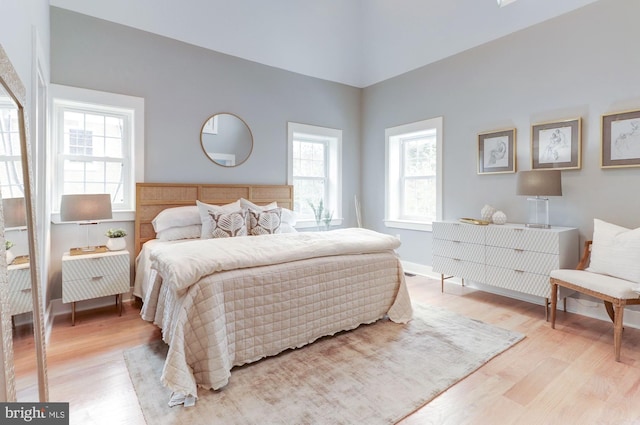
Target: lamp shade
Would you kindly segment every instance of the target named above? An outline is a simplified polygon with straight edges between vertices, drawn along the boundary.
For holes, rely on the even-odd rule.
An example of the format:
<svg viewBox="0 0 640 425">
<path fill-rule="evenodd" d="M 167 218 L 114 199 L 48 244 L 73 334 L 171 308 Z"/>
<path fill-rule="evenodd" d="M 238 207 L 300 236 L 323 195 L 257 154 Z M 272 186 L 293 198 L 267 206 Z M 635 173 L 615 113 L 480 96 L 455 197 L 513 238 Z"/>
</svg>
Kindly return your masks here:
<svg viewBox="0 0 640 425">
<path fill-rule="evenodd" d="M 72 195 L 62 195 L 61 202 L 60 215 L 61 221 L 75 222 L 78 221 L 92 221 L 110 219 L 112 218 L 111 200 L 109 194 L 76 194 Z"/>
<path fill-rule="evenodd" d="M 560 170 L 533 170 L 518 172 L 516 195 L 531 196 L 561 196 L 562 194 L 561 174 Z"/>
<path fill-rule="evenodd" d="M 7 198 L 2 200 L 3 206 L 3 215 L 5 228 L 23 227 L 26 226 L 26 213 L 25 200 L 24 196 L 19 198 Z"/>
</svg>

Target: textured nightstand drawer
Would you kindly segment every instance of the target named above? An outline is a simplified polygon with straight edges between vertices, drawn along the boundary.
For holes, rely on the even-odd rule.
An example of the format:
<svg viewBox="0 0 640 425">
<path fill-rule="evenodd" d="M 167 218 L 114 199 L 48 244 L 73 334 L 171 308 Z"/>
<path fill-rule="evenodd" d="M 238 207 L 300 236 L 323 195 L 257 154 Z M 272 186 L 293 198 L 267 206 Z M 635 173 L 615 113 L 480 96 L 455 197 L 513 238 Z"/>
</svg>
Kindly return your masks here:
<svg viewBox="0 0 640 425">
<path fill-rule="evenodd" d="M 487 230 L 486 239 L 487 245 L 501 247 L 548 253 L 558 253 L 559 247 L 559 238 L 558 233 L 550 230 L 536 229 L 530 229 L 525 227 L 505 226 L 489 226 Z"/>
<path fill-rule="evenodd" d="M 433 256 L 433 271 L 437 273 L 441 273 L 459 277 L 465 279 L 482 282 L 485 276 L 485 268 L 484 264 L 438 256 Z"/>
<path fill-rule="evenodd" d="M 8 273 L 9 291 L 18 291 L 31 288 L 31 271 L 29 267 L 15 268 L 13 266 L 9 266 Z"/>
<path fill-rule="evenodd" d="M 512 270 L 491 266 L 486 266 L 486 283 L 495 286 L 523 293 L 546 298 L 550 297 L 550 284 L 548 275 L 535 274 L 522 271 Z"/>
<path fill-rule="evenodd" d="M 434 222 L 432 226 L 434 239 L 439 239 L 464 242 L 479 244 L 484 244 L 485 236 L 485 226 L 478 226 L 469 224 L 450 222 Z"/>
<path fill-rule="evenodd" d="M 479 263 L 483 263 L 485 260 L 485 249 L 484 245 L 480 245 L 440 239 L 433 239 L 433 249 L 437 252 L 439 256 L 462 260 L 466 260 Z"/>
<path fill-rule="evenodd" d="M 486 259 L 487 265 L 510 269 L 524 271 L 539 274 L 548 275 L 550 271 L 559 268 L 559 256 L 554 254 L 526 251 L 518 249 L 512 249 L 487 246 L 486 253 Z"/>
<path fill-rule="evenodd" d="M 97 276 L 78 280 L 65 280 L 63 287 L 63 303 L 85 300 L 100 297 L 124 293 L 129 291 L 130 287 L 129 275 L 128 272 L 114 275 Z"/>
<path fill-rule="evenodd" d="M 10 308 L 10 315 L 23 314 L 21 313 L 31 312 L 33 303 L 31 287 L 30 287 L 19 290 L 10 290 L 8 297 Z"/>
<path fill-rule="evenodd" d="M 63 281 L 70 281 L 118 274 L 129 270 L 129 256 L 127 251 L 126 253 L 117 255 L 92 256 L 73 258 L 75 257 L 66 257 L 62 264 Z"/>
</svg>

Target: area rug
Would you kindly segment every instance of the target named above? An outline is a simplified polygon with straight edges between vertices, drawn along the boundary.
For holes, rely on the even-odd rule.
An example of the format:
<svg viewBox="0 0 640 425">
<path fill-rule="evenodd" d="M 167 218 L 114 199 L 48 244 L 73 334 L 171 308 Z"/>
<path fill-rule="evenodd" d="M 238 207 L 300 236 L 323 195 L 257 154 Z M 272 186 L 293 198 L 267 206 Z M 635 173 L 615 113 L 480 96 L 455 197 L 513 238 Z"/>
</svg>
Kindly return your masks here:
<svg viewBox="0 0 640 425">
<path fill-rule="evenodd" d="M 413 319 L 407 324 L 397 324 L 384 319 L 369 325 L 321 339 L 310 345 L 247 365 L 233 369 L 229 384 L 220 391 L 199 390 L 199 399 L 194 407 L 168 407 L 171 392 L 159 383 L 167 347 L 162 341 L 125 351 L 125 359 L 144 417 L 149 425 L 248 424 L 393 424 L 410 414 L 505 350 L 525 337 L 521 334 L 457 315 L 437 307 L 415 304 Z"/>
</svg>

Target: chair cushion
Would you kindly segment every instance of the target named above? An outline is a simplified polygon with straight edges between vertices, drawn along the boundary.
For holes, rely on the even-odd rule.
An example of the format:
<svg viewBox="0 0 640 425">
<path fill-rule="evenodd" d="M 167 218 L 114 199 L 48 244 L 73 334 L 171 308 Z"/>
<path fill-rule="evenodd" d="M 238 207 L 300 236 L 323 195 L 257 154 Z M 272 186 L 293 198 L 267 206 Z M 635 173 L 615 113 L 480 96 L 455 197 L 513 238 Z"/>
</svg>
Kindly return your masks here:
<svg viewBox="0 0 640 425">
<path fill-rule="evenodd" d="M 567 282 L 579 287 L 620 299 L 636 299 L 640 297 L 639 293 L 634 290 L 639 290 L 639 285 L 636 283 L 606 275 L 580 270 L 563 269 L 551 271 L 550 276 L 556 279 Z"/>
</svg>

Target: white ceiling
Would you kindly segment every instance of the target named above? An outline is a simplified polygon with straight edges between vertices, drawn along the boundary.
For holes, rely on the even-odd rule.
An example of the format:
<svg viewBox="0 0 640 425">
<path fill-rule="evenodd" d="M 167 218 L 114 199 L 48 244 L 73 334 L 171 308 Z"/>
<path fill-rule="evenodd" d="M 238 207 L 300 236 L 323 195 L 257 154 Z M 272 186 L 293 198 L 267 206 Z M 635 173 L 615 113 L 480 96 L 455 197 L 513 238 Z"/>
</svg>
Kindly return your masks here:
<svg viewBox="0 0 640 425">
<path fill-rule="evenodd" d="M 307 75 L 359 87 L 365 87 L 498 38 L 589 4 L 599 0 L 519 0 L 500 9 L 495 0 L 208 0 L 49 0 L 52 5 L 118 23 L 253 61 Z"/>
</svg>

